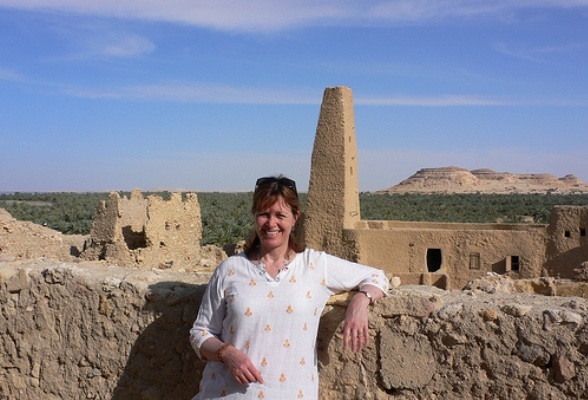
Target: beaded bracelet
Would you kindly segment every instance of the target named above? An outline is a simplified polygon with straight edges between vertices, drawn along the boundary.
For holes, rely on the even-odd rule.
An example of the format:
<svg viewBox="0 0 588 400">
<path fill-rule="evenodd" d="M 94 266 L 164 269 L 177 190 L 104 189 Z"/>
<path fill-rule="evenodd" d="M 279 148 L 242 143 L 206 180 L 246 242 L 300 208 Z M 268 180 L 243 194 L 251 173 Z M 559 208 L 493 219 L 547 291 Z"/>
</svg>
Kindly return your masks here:
<svg viewBox="0 0 588 400">
<path fill-rule="evenodd" d="M 231 344 L 229 343 L 223 343 L 225 344 L 221 345 L 217 351 L 217 359 L 222 362 L 224 362 L 223 357 L 223 353 L 227 347 L 231 346 Z"/>
</svg>

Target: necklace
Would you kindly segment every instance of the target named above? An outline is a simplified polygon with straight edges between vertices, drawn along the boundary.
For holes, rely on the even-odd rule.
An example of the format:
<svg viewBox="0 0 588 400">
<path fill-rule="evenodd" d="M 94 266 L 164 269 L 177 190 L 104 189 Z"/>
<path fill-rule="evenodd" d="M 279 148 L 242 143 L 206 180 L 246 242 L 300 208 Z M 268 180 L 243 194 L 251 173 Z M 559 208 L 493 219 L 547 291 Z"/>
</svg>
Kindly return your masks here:
<svg viewBox="0 0 588 400">
<path fill-rule="evenodd" d="M 291 255 L 292 257 L 291 251 L 292 250 L 288 249 L 283 262 L 284 268 L 278 270 L 278 272 L 287 267 L 291 261 Z M 265 265 L 261 259 L 259 248 L 258 246 L 257 248 L 257 258 L 258 262 L 256 265 L 261 268 L 265 269 Z"/>
</svg>

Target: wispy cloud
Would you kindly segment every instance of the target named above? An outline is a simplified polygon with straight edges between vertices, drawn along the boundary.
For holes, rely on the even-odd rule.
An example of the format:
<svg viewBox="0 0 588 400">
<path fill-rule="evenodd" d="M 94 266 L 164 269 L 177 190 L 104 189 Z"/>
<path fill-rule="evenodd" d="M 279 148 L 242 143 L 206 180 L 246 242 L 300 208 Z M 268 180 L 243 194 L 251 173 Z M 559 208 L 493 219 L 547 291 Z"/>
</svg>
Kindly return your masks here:
<svg viewBox="0 0 588 400">
<path fill-rule="evenodd" d="M 588 8 L 588 1 L 584 0 L 520 0 L 516 1 L 506 0 L 398 0 L 396 1 L 380 1 L 367 10 L 367 14 L 371 19 L 404 22 L 416 22 L 482 18 L 489 18 L 507 21 L 511 21 L 518 12 L 528 10 Z"/>
<path fill-rule="evenodd" d="M 359 105 L 382 106 L 415 106 L 438 107 L 465 106 L 493 106 L 514 105 L 515 102 L 502 99 L 470 95 L 441 95 L 419 96 L 407 96 L 400 95 L 389 97 L 356 97 L 355 104 Z"/>
<path fill-rule="evenodd" d="M 30 80 L 28 79 L 20 73 L 16 71 L 0 67 L 0 80 L 6 81 L 19 82 L 30 82 Z"/>
<path fill-rule="evenodd" d="M 572 54 L 587 47 L 585 44 L 576 43 L 554 46 L 533 47 L 525 46 L 516 46 L 502 42 L 494 45 L 494 49 L 499 52 L 509 56 L 535 62 L 542 62 L 540 63 L 548 62 L 552 56 L 556 56 L 566 54 Z"/>
<path fill-rule="evenodd" d="M 96 99 L 105 98 L 128 100 L 162 101 L 196 103 L 253 104 L 320 104 L 320 95 L 313 89 L 274 89 L 243 87 L 202 83 L 177 82 L 169 84 L 153 84 L 105 89 L 96 89 L 69 87 L 63 88 L 61 92 L 70 96 Z"/>
<path fill-rule="evenodd" d="M 62 87 L 60 93 L 75 97 L 94 99 L 113 99 L 137 101 L 158 101 L 192 103 L 289 105 L 318 105 L 321 101 L 321 93 L 317 93 L 317 89 L 307 88 L 265 88 L 245 87 L 206 83 L 175 82 L 168 84 L 154 84 L 107 88 Z M 537 106 L 588 106 L 588 99 L 535 98 L 529 99 L 459 94 L 433 94 L 420 96 L 397 95 L 393 96 L 355 96 L 354 105 L 369 106 L 454 107 Z"/>
<path fill-rule="evenodd" d="M 298 89 L 286 88 L 282 90 L 209 84 L 199 84 L 183 82 L 168 84 L 160 84 L 124 87 L 109 89 L 65 88 L 62 92 L 71 96 L 97 99 L 104 98 L 109 98 L 125 100 L 148 100 L 196 103 L 258 104 L 288 104 L 313 105 L 320 104 L 320 94 L 311 89 Z M 355 105 L 374 106 L 413 106 L 436 107 L 469 106 L 493 106 L 518 105 L 522 103 L 503 99 L 466 95 L 445 95 L 409 96 L 397 95 L 399 96 L 379 97 L 358 96 L 354 101 Z"/>
<path fill-rule="evenodd" d="M 134 34 L 122 34 L 118 35 L 110 34 L 107 36 L 95 36 L 85 40 L 85 56 L 111 57 L 120 58 L 134 57 L 150 53 L 155 49 L 155 45 L 150 40 Z"/>
<path fill-rule="evenodd" d="M 87 25 L 80 24 L 60 28 L 60 35 L 66 39 L 72 49 L 67 51 L 63 54 L 53 57 L 50 61 L 103 60 L 117 60 L 134 58 L 144 56 L 151 53 L 156 49 L 156 45 L 146 37 L 117 28 L 113 28 L 107 24 L 96 23 Z"/>
<path fill-rule="evenodd" d="M 362 0 L 324 0 L 319 2 L 311 0 L 252 0 L 248 1 L 234 0 L 171 0 L 164 2 L 146 2 L 142 0 L 113 0 L 91 1 L 65 0 L 0 0 L 0 7 L 39 11 L 47 10 L 108 17 L 169 22 L 187 24 L 222 30 L 253 31 L 275 31 L 303 26 L 332 24 L 345 25 L 363 25 L 389 23 L 398 23 L 480 18 L 510 19 L 519 11 L 533 9 L 557 9 L 588 8 L 588 1 L 584 0 L 397 0 L 366 2 Z"/>
</svg>

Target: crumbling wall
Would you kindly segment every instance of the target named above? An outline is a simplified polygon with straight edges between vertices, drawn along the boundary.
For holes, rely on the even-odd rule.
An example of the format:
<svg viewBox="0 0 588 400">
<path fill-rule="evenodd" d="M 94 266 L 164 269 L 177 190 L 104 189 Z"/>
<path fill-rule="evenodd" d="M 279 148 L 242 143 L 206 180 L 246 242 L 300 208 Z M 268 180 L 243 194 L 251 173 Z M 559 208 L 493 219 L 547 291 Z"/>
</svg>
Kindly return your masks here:
<svg viewBox="0 0 588 400">
<path fill-rule="evenodd" d="M 545 273 L 551 276 L 584 280 L 588 280 L 588 207 L 576 206 L 557 206 L 552 209 L 550 217 L 550 223 L 548 227 L 547 258 L 545 269 Z"/>
<path fill-rule="evenodd" d="M 60 232 L 54 230 L 31 222 L 23 221 L 19 221 L 14 218 L 5 210 L 0 207 L 0 261 L 9 261 L 42 257 L 46 257 L 69 261 L 75 259 L 83 249 L 83 245 L 86 237 L 81 235 L 65 235 Z"/>
<path fill-rule="evenodd" d="M 577 297 L 549 297 L 526 293 L 538 289 L 557 294 L 560 285 L 554 279 L 526 284 L 503 277 L 492 277 L 472 283 L 465 291 L 443 291 L 429 286 L 403 286 L 370 310 L 371 341 L 367 349 L 357 355 L 343 348 L 340 332 L 348 295 L 333 296 L 324 312 L 319 330 L 320 399 L 450 399 L 479 398 L 575 399 L 584 397 L 588 381 L 588 300 Z M 22 263 L 0 264 L 0 319 L 6 323 L 0 324 L 0 399 L 151 399 L 188 400 L 196 393 L 203 366 L 189 345 L 188 331 L 195 317 L 209 274 L 159 270 L 149 271 L 108 266 L 103 263 L 57 264 L 44 260 L 30 260 Z"/>
<path fill-rule="evenodd" d="M 181 193 L 173 193 L 167 202 L 158 196 L 149 196 L 146 200 L 139 189 L 134 189 L 129 198 L 122 197 L 116 192 L 111 193 L 108 201 L 102 202 L 98 208 L 87 245 L 82 257 L 87 260 L 102 260 L 119 265 L 135 266 L 144 268 L 179 269 L 193 269 L 201 267 L 203 258 L 208 267 L 215 265 L 226 257 L 220 250 L 210 259 L 212 253 L 208 250 L 205 258 L 200 245 L 202 234 L 202 224 L 199 204 L 196 193 L 188 193 L 183 201 Z"/>
</svg>

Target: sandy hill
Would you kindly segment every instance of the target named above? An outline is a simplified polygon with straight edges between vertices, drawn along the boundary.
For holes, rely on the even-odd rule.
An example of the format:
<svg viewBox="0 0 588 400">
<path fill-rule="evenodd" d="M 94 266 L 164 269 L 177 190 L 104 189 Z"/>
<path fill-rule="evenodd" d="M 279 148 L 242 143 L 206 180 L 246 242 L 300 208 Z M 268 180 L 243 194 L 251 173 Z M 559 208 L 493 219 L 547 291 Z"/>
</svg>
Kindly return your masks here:
<svg viewBox="0 0 588 400">
<path fill-rule="evenodd" d="M 482 169 L 470 170 L 453 166 L 436 168 L 423 168 L 407 179 L 394 186 L 377 193 L 477 193 L 558 193 L 562 194 L 573 193 L 588 193 L 588 186 L 578 178 L 571 174 L 558 178 L 550 174 L 517 174 L 505 172 L 498 173 L 490 169 Z"/>
</svg>

